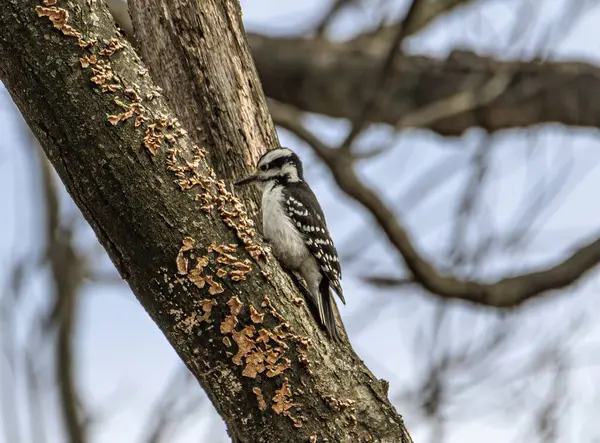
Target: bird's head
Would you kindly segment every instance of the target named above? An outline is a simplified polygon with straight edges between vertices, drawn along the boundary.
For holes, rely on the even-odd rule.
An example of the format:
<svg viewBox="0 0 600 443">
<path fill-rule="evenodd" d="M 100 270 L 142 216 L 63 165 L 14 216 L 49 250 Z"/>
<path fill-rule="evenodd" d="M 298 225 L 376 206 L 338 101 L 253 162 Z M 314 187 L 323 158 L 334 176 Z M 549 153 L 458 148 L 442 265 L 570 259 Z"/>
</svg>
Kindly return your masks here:
<svg viewBox="0 0 600 443">
<path fill-rule="evenodd" d="M 298 156 L 291 150 L 287 148 L 280 147 L 266 152 L 259 160 L 255 172 L 247 177 L 236 182 L 235 185 L 243 185 L 255 182 L 262 184 L 274 181 L 282 184 L 298 182 L 303 180 L 303 169 L 302 164 Z"/>
</svg>

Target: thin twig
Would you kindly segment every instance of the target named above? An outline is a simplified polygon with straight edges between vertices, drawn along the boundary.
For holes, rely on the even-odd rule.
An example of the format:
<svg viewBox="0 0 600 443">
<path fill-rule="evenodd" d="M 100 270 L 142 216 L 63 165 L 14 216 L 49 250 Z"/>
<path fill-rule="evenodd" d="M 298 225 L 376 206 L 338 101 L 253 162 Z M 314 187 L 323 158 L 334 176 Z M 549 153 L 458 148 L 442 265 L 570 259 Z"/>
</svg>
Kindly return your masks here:
<svg viewBox="0 0 600 443">
<path fill-rule="evenodd" d="M 52 276 L 54 305 L 48 316 L 48 325 L 56 329 L 57 333 L 57 339 L 55 351 L 55 368 L 59 391 L 60 406 L 68 438 L 71 443 L 85 443 L 87 439 L 85 426 L 82 419 L 81 405 L 75 381 L 74 352 L 75 328 L 78 302 L 79 298 L 78 290 L 83 281 L 83 261 L 75 249 L 72 228 L 59 226 L 60 208 L 57 189 L 52 167 L 40 148 L 37 148 L 42 168 L 43 184 L 46 197 L 46 217 L 47 221 L 46 236 L 46 257 L 50 265 Z"/>
<path fill-rule="evenodd" d="M 315 37 L 317 38 L 322 37 L 325 33 L 328 27 L 332 22 L 337 15 L 347 6 L 355 0 L 334 0 L 329 8 L 315 28 Z"/>
<path fill-rule="evenodd" d="M 388 82 L 397 57 L 402 50 L 402 44 L 404 40 L 409 33 L 408 30 L 418 11 L 421 0 L 413 0 L 403 20 L 400 24 L 395 37 L 392 42 L 390 49 L 377 78 L 371 95 L 365 104 L 357 118 L 353 123 L 351 130 L 346 138 L 338 148 L 342 151 L 348 152 L 353 142 L 373 116 L 381 107 L 381 102 Z"/>
</svg>

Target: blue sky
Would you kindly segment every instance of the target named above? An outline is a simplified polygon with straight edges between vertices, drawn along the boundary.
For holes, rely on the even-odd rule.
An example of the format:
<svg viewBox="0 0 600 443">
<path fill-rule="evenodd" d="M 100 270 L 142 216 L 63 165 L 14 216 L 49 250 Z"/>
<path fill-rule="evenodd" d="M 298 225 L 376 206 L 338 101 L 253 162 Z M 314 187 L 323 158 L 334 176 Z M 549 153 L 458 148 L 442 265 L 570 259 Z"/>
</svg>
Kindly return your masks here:
<svg viewBox="0 0 600 443">
<path fill-rule="evenodd" d="M 532 227 L 533 236 L 525 249 L 499 253 L 486 260 L 476 275 L 491 277 L 553 262 L 577 244 L 598 235 L 597 208 L 590 204 L 600 187 L 600 145 L 593 130 L 566 131 L 557 126 L 536 129 L 531 137 L 515 130 L 496 136 L 492 151 L 493 165 L 475 221 L 468 228 L 468 242 L 475 243 L 484 232 L 506 233 L 529 225 L 517 217 L 532 197 L 532 184 L 543 183 L 550 190 L 554 179 L 564 181 L 556 201 L 543 211 Z M 123 284 L 107 286 L 86 286 L 79 323 L 78 363 L 82 388 L 89 408 L 105 417 L 95 430 L 93 443 L 136 442 L 150 406 L 180 363 L 164 338 Z M 341 310 L 358 353 L 377 376 L 390 380 L 392 398 L 417 386 L 423 375 L 418 363 L 418 331 L 431 325 L 437 312 L 435 298 L 414 291 L 378 292 L 362 284 L 359 277 L 375 264 L 378 272 L 397 272 L 403 265 L 376 230 L 371 229 L 369 216 L 337 190 L 323 167 L 316 162 L 311 152 L 291 135 L 281 131 L 281 143 L 296 149 L 308 165 L 308 179 L 322 202 L 339 250 L 350 251 L 357 231 L 362 233 L 368 246 L 358 264 L 349 264 L 343 281 L 348 305 Z M 468 177 L 466 168 L 484 135 L 472 130 L 460 139 L 444 140 L 421 131 L 410 131 L 395 139 L 386 128 L 373 128 L 365 142 L 394 138 L 394 148 L 360 167 L 364 180 L 384 194 L 426 255 L 438 263 L 448 246 L 456 202 Z M 505 360 L 516 366 L 548 336 L 567 327 L 567 319 L 581 317 L 581 331 L 567 349 L 574 364 L 567 373 L 578 404 L 566 411 L 569 441 L 584 441 L 581 436 L 600 431 L 589 422 L 600 398 L 593 379 L 598 375 L 600 329 L 591 320 L 600 306 L 596 273 L 571 290 L 554 298 L 531 303 L 508 320 L 518 331 Z M 36 250 L 39 226 L 35 219 L 40 204 L 38 184 L 31 173 L 31 152 L 23 135 L 22 124 L 5 90 L 0 90 L 0 203 L 5 210 L 0 218 L 0 264 L 5 265 Z M 440 21 L 422 35 L 408 41 L 409 51 L 443 55 L 456 46 L 505 55 L 510 53 L 501 43 L 513 16 L 515 1 L 493 1 Z M 321 1 L 279 2 L 271 0 L 241 1 L 247 30 L 283 35 L 302 32 L 324 9 Z M 510 438 L 523 438 L 520 428 L 529 418 L 522 409 L 513 414 L 495 410 L 471 421 L 465 416 L 448 428 L 450 442 L 505 442 Z M 600 54 L 598 47 L 600 10 L 590 11 L 569 33 L 546 53 L 553 57 L 599 62 Z M 452 347 L 468 344 L 489 332 L 489 325 L 500 325 L 497 313 L 453 302 L 444 321 L 444 333 L 453 335 Z M 544 39 L 543 29 L 564 15 L 565 0 L 539 0 L 533 4 L 542 11 L 527 26 L 527 37 L 514 54 L 531 53 Z M 18 320 L 23 326 L 33 310 L 45 304 L 44 274 L 32 277 Z M 432 426 L 405 400 L 397 403 L 416 441 L 429 442 Z M 223 428 L 208 405 L 175 443 L 198 442 L 199 431 Z M 344 137 L 346 122 L 319 117 L 309 117 L 310 126 L 327 140 L 334 141 Z M 339 39 L 356 30 L 369 13 L 357 17 L 346 13 L 334 29 Z M 556 379 L 545 375 L 519 386 L 540 399 Z M 428 197 L 417 194 L 428 172 L 433 167 L 443 171 Z M 91 245 L 94 237 L 87 228 L 81 233 L 81 244 Z M 497 396 L 499 392 L 482 388 L 474 397 Z M 54 411 L 52 393 L 46 399 L 49 410 Z M 219 442 L 215 437 L 203 437 L 202 443 Z M 456 373 L 453 380 L 461 380 L 469 374 Z M 50 443 L 63 441 L 58 433 Z M 0 377 L 11 377 L 5 369 Z M 67 202 L 65 212 L 74 210 Z"/>
</svg>

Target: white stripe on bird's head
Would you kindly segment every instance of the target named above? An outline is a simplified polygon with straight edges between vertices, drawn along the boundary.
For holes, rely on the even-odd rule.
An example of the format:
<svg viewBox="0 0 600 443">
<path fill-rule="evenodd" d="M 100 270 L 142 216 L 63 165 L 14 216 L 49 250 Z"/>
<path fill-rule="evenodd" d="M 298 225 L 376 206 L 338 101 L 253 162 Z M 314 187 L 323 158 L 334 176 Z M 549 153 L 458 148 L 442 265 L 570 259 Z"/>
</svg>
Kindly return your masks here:
<svg viewBox="0 0 600 443">
<path fill-rule="evenodd" d="M 303 176 L 302 164 L 298 156 L 291 150 L 287 148 L 276 148 L 264 154 L 259 161 L 257 165 L 257 177 L 258 181 L 280 180 L 284 182 L 297 182 L 302 180 Z"/>
</svg>

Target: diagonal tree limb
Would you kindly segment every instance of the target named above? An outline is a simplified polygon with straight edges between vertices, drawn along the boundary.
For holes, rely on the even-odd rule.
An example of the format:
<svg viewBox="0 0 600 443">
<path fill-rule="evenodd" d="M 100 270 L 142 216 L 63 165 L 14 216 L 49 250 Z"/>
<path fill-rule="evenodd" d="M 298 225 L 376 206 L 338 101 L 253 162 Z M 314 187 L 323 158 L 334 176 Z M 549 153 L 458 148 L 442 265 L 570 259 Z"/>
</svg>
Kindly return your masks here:
<svg viewBox="0 0 600 443">
<path fill-rule="evenodd" d="M 201 83 L 192 85 L 188 76 L 179 79 L 195 90 L 193 98 L 201 106 L 195 122 L 207 139 L 194 141 L 176 118 L 128 42 L 118 34 L 104 2 L 73 0 L 49 7 L 36 0 L 6 0 L 0 10 L 0 78 L 79 208 L 140 302 L 203 388 L 225 421 L 232 438 L 237 442 L 298 443 L 317 439 L 346 443 L 368 440 L 386 443 L 411 443 L 411 438 L 380 384 L 348 344 L 334 346 L 316 326 L 307 309 L 294 304 L 299 296 L 274 260 L 260 258 L 261 244 L 240 201 L 216 175 L 210 159 L 225 156 L 249 159 L 253 154 L 245 149 L 249 140 L 259 142 L 258 150 L 277 139 L 270 119 L 251 120 L 268 113 L 257 77 L 242 61 L 249 60 L 238 1 L 208 0 L 192 3 L 182 0 L 150 0 L 149 20 L 159 20 L 154 31 L 163 34 L 163 45 L 178 43 L 169 54 L 173 57 L 194 56 L 192 68 L 203 74 Z M 264 340 L 281 350 L 282 355 L 261 354 Z"/>
<path fill-rule="evenodd" d="M 497 307 L 512 307 L 517 306 L 530 299 L 551 291 L 567 287 L 582 278 L 600 264 L 600 237 L 582 245 L 563 260 L 546 268 L 508 277 L 490 283 L 464 279 L 443 273 L 437 269 L 418 251 L 409 234 L 399 221 L 397 215 L 380 199 L 378 194 L 361 182 L 354 170 L 353 158 L 327 145 L 303 125 L 291 108 L 271 104 L 275 124 L 290 131 L 307 143 L 329 168 L 339 188 L 363 206 L 374 218 L 391 243 L 402 257 L 412 276 L 402 281 L 418 283 L 428 291 L 441 297 L 465 300 L 479 304 Z M 372 277 L 377 281 L 389 286 L 394 281 L 384 277 Z"/>
</svg>

